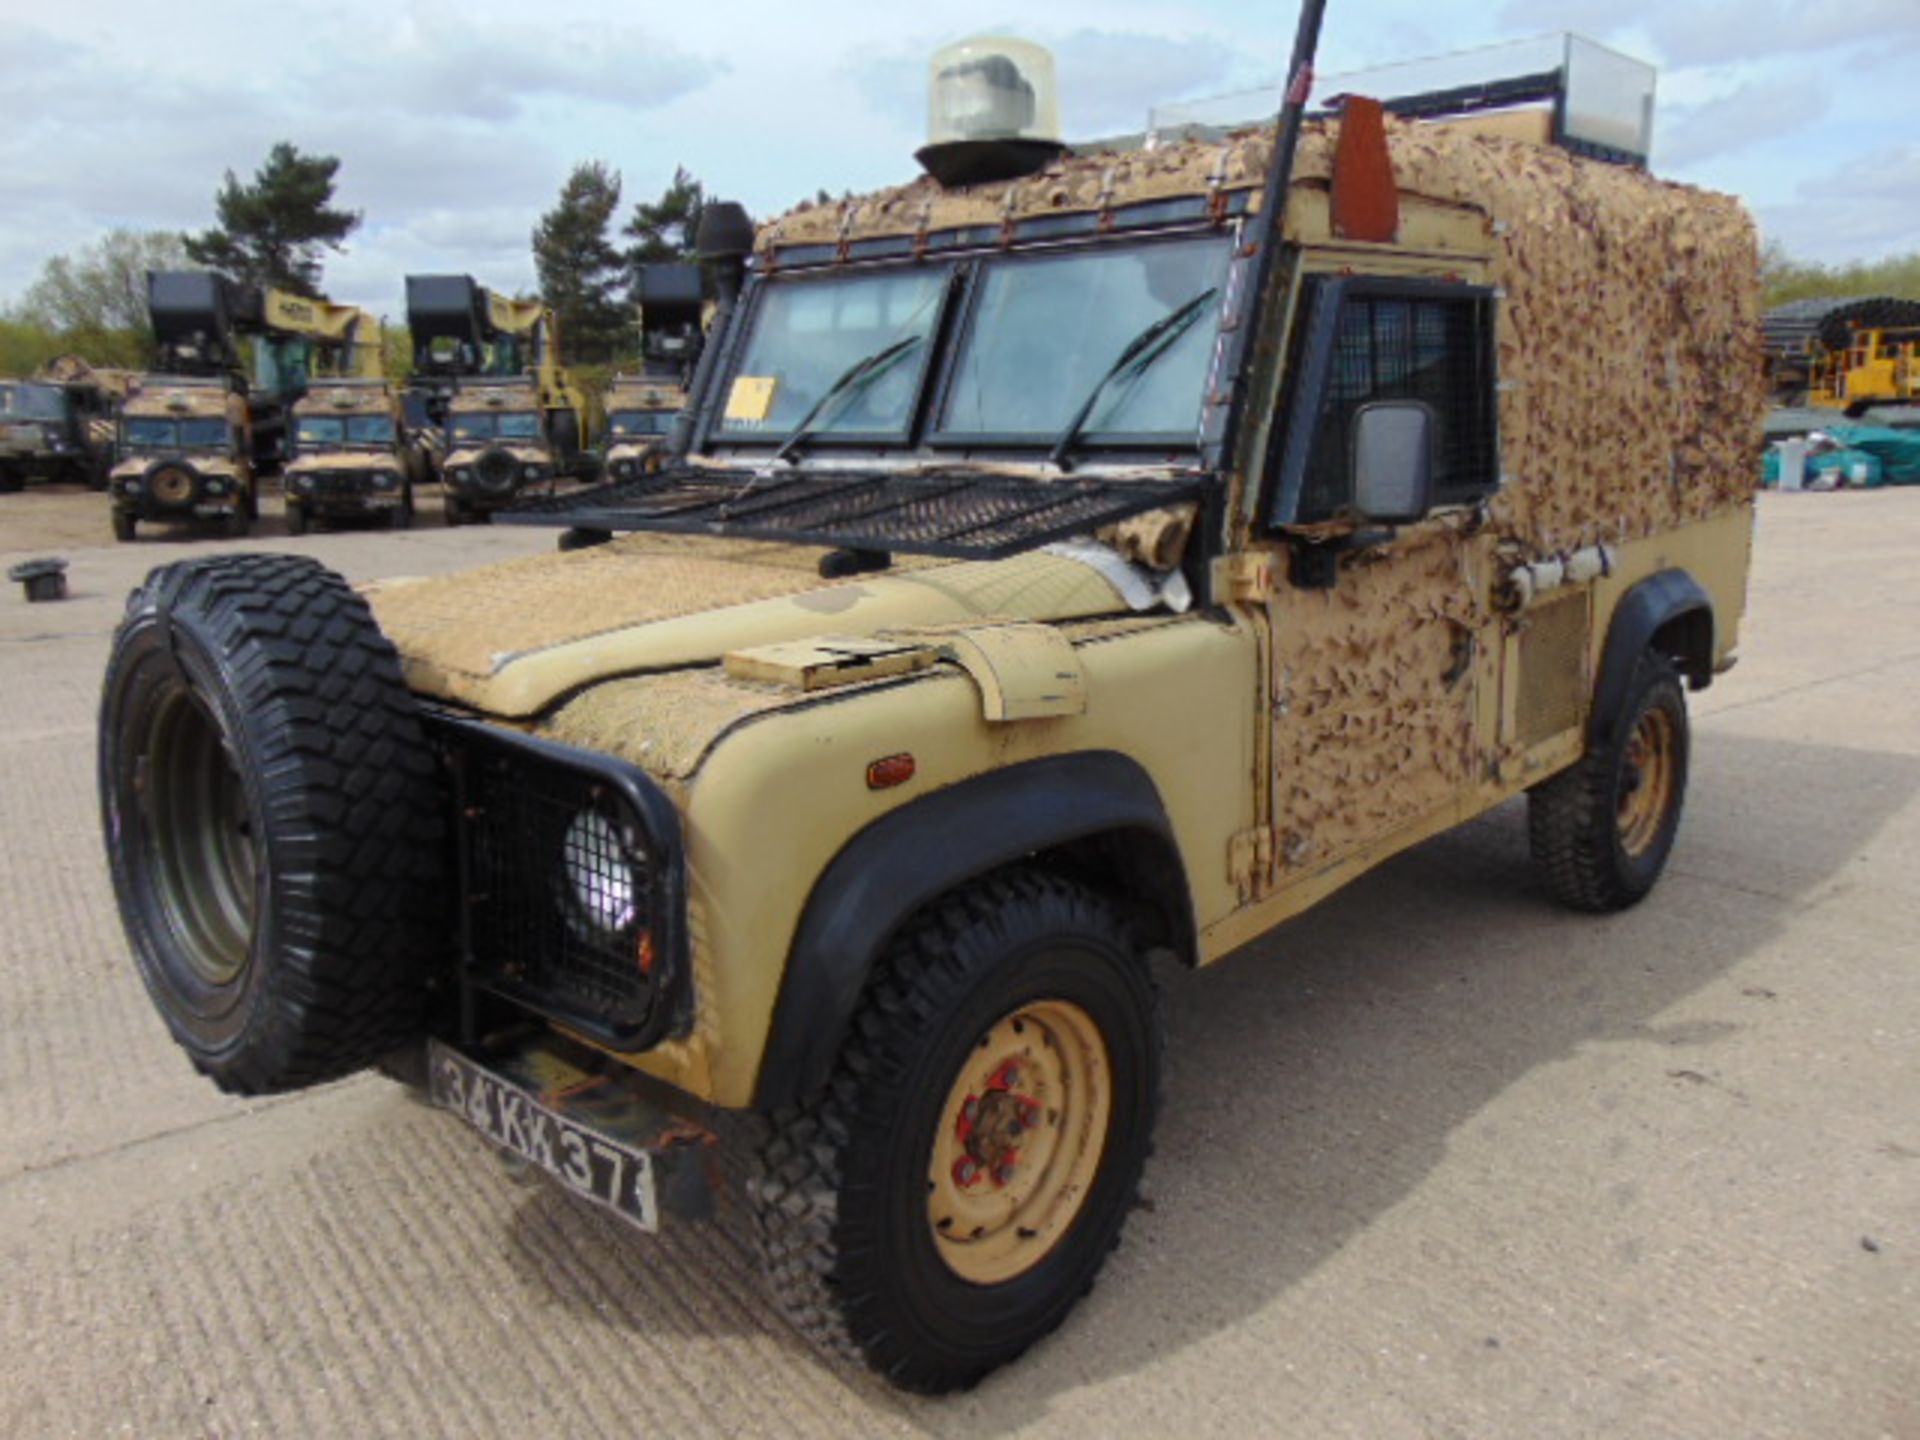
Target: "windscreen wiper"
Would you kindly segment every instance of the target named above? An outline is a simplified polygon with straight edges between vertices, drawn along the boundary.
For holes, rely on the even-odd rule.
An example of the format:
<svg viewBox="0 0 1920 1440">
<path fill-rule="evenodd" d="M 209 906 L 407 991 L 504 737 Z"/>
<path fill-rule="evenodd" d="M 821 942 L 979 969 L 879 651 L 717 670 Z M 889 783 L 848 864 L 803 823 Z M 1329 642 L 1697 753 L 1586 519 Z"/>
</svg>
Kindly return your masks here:
<svg viewBox="0 0 1920 1440">
<path fill-rule="evenodd" d="M 797 449 L 813 432 L 815 423 L 830 402 L 842 395 L 856 393 L 884 373 L 897 359 L 922 342 L 924 336 L 915 334 L 904 337 L 857 361 L 838 376 L 799 422 L 791 434 L 775 451 L 773 458 L 798 465 Z"/>
<path fill-rule="evenodd" d="M 1174 310 L 1156 320 L 1131 339 L 1112 364 L 1091 389 L 1049 452 L 1048 460 L 1063 471 L 1070 469 L 1067 456 L 1104 392 L 1115 379 L 1129 371 L 1135 374 L 1143 372 L 1167 350 L 1197 319 L 1204 305 L 1217 291 L 1218 286 L 1209 286 Z"/>
</svg>

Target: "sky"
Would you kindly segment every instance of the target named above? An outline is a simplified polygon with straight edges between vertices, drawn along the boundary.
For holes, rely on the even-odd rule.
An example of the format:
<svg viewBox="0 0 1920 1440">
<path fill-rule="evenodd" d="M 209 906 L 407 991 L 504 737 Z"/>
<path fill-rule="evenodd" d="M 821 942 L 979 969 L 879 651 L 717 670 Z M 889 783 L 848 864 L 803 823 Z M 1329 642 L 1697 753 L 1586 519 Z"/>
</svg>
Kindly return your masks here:
<svg viewBox="0 0 1920 1440">
<path fill-rule="evenodd" d="M 278 139 L 342 159 L 337 201 L 364 214 L 363 226 L 325 267 L 328 292 L 398 319 L 406 272 L 467 272 L 503 292 L 533 288 L 529 233 L 577 161 L 601 159 L 624 177 L 624 206 L 659 195 L 679 164 L 760 219 L 815 193 L 867 190 L 911 178 L 924 135 L 926 59 L 939 44 L 980 32 L 1022 34 L 1055 50 L 1068 140 L 1142 129 L 1150 106 L 1276 82 L 1292 38 L 1294 4 L 1135 0 L 940 0 L 916 7 L 835 0 L 733 0 L 728 5 L 486 0 L 277 0 L 273 3 L 0 0 L 0 92 L 9 98 L 0 143 L 0 304 L 19 297 L 49 256 L 78 249 L 111 228 L 203 229 L 224 171 L 249 176 Z M 1660 66 L 1653 166 L 1657 173 L 1741 195 L 1770 236 L 1797 258 L 1838 262 L 1920 250 L 1920 140 L 1906 103 L 1920 59 L 1920 0 L 1329 0 L 1319 68 L 1332 73 L 1571 29 Z"/>
</svg>

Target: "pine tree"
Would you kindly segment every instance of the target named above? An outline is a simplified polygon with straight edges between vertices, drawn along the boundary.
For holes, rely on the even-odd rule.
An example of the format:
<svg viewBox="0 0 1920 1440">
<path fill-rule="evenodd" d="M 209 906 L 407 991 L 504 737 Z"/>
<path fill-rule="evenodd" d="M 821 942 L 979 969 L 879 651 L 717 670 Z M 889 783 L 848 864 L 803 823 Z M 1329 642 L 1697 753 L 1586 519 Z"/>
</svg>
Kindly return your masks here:
<svg viewBox="0 0 1920 1440">
<path fill-rule="evenodd" d="M 704 186 L 684 168 L 677 165 L 673 180 L 657 201 L 637 203 L 623 233 L 633 242 L 626 253 L 631 264 L 692 260 L 696 257 L 694 240 L 700 214 L 706 202 Z"/>
<path fill-rule="evenodd" d="M 620 200 L 622 177 L 598 160 L 577 165 L 563 186 L 555 207 L 543 215 L 531 238 L 542 299 L 558 316 L 564 362 L 604 362 L 612 359 L 628 335 L 631 315 L 618 297 L 626 279 L 621 254 L 609 240 L 608 230 Z"/>
<path fill-rule="evenodd" d="M 215 198 L 217 226 L 184 240 L 190 260 L 247 282 L 320 296 L 324 251 L 341 249 L 343 240 L 362 223 L 360 213 L 331 207 L 340 162 L 337 157 L 301 154 L 290 142 L 277 142 L 250 184 L 242 184 L 231 170 Z"/>
</svg>

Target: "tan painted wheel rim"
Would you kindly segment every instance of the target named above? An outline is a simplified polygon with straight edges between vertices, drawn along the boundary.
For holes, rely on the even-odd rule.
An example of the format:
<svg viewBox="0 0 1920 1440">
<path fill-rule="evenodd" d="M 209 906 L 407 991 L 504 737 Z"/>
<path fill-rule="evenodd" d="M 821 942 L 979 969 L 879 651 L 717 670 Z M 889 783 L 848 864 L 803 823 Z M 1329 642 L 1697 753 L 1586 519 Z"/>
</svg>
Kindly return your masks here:
<svg viewBox="0 0 1920 1440">
<path fill-rule="evenodd" d="M 177 504 L 191 498 L 193 486 L 192 477 L 186 470 L 176 467 L 167 467 L 156 472 L 151 479 L 151 492 L 156 499 L 164 503 Z"/>
<path fill-rule="evenodd" d="M 1654 709 L 1642 714 L 1628 738 L 1617 804 L 1617 826 L 1623 850 L 1638 858 L 1654 844 L 1669 811 L 1676 779 L 1676 732 L 1671 718 L 1664 710 Z"/>
<path fill-rule="evenodd" d="M 928 1177 L 928 1220 L 942 1261 L 960 1278 L 979 1285 L 1001 1283 L 1023 1273 L 1043 1259 L 1064 1236 L 1083 1207 L 1101 1163 L 1112 1105 L 1112 1079 L 1105 1040 L 1087 1012 L 1069 1001 L 1047 1000 L 1028 1003 L 1004 1016 L 980 1037 L 961 1069 L 940 1112 Z"/>
</svg>

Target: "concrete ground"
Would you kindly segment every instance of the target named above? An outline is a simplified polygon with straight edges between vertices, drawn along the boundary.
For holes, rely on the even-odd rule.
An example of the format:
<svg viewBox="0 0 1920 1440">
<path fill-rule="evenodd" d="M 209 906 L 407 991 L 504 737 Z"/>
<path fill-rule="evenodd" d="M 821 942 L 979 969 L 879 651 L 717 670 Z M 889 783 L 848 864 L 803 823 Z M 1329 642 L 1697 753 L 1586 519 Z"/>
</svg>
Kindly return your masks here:
<svg viewBox="0 0 1920 1440">
<path fill-rule="evenodd" d="M 125 955 L 94 819 L 93 710 L 110 633 L 125 593 L 149 564 L 232 545 L 175 538 L 71 550 L 73 599 L 50 607 L 0 600 L 0 1435 L 190 1435 L 762 1434 L 1459 1436 L 1920 1437 L 1920 491 L 1766 496 L 1741 666 L 1696 702 L 1695 766 L 1686 820 L 1666 883 L 1637 911 L 1600 921 L 1552 909 L 1530 878 L 1519 805 L 1403 856 L 1247 954 L 1168 984 L 1170 1093 L 1147 1195 L 1096 1291 L 1055 1338 L 968 1396 L 921 1402 L 819 1359 L 768 1311 L 739 1216 L 645 1240 L 551 1188 L 513 1184 L 476 1136 L 370 1076 L 270 1102 L 223 1099 L 171 1047 Z M 545 547 L 546 531 L 429 528 L 257 542 L 319 555 L 355 578 L 434 571 Z M 0 560 L 105 537 L 99 496 L 0 496 Z"/>
</svg>

